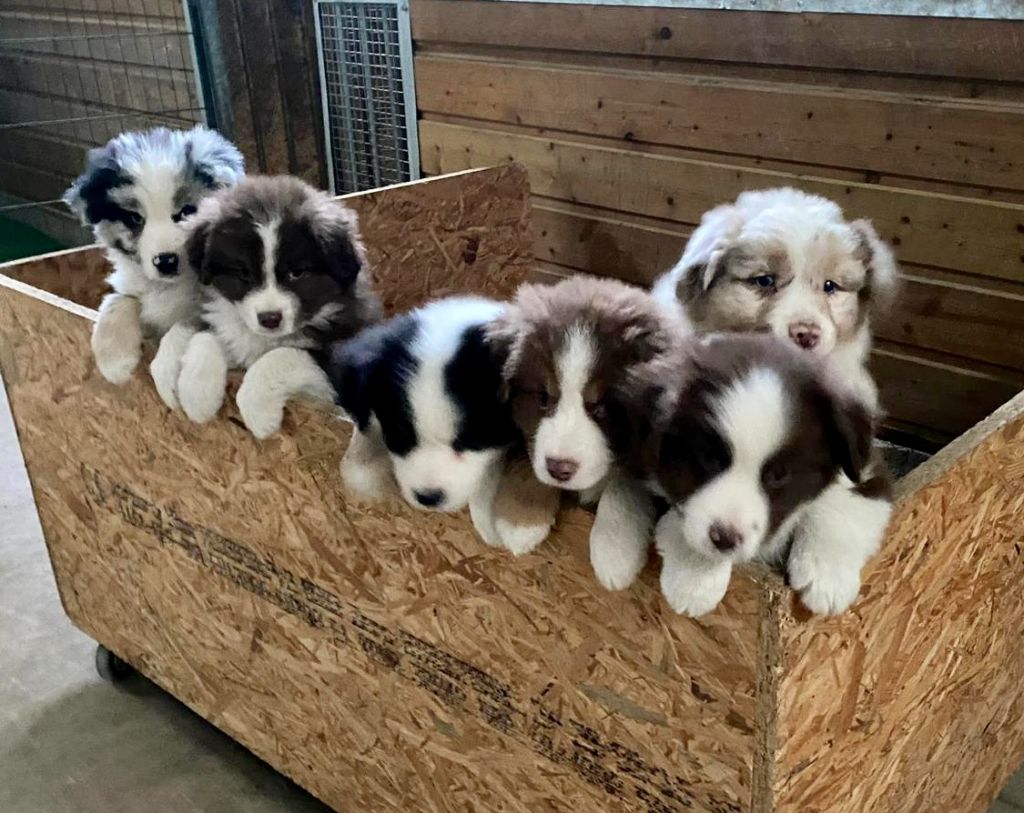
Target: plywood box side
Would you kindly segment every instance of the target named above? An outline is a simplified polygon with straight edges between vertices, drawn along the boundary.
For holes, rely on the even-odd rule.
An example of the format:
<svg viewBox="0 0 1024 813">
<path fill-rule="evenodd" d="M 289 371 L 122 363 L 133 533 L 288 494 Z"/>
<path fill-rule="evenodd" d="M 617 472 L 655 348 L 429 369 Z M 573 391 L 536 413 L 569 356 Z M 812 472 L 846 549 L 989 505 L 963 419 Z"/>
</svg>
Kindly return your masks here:
<svg viewBox="0 0 1024 813">
<path fill-rule="evenodd" d="M 778 813 L 857 813 L 867 810 L 907 813 L 924 809 L 982 813 L 1024 756 L 1024 695 L 1020 687 L 1024 656 L 1018 640 L 1024 616 L 1020 590 L 1024 544 L 1024 398 L 1019 397 L 958 443 L 905 490 L 898 504 L 882 553 L 867 567 L 860 599 L 851 612 L 839 618 L 801 622 L 790 616 L 782 620 L 783 671 L 779 692 L 779 751 L 775 768 L 775 793 Z"/>
</svg>

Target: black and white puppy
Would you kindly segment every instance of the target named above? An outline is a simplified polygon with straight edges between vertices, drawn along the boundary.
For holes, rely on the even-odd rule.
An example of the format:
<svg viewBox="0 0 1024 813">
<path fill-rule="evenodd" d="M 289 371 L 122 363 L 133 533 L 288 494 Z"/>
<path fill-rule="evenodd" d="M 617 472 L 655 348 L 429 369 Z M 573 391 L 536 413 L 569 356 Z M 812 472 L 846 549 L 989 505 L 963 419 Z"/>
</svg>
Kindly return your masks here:
<svg viewBox="0 0 1024 813">
<path fill-rule="evenodd" d="M 655 433 L 641 473 L 672 507 L 657 523 L 655 540 L 663 561 L 661 585 L 668 602 L 677 612 L 696 616 L 712 611 L 725 594 L 734 564 L 755 560 L 784 563 L 791 583 L 811 610 L 825 614 L 846 610 L 859 592 L 861 567 L 877 548 L 890 516 L 886 479 L 864 477 L 872 447 L 873 425 L 871 409 L 847 387 L 840 387 L 813 358 L 768 335 L 711 335 L 691 349 L 679 389 Z M 842 499 L 844 525 L 839 536 L 826 526 L 836 519 L 817 510 L 831 500 Z"/>
<path fill-rule="evenodd" d="M 198 282 L 184 255 L 188 220 L 202 200 L 216 190 L 234 184 L 243 176 L 244 164 L 241 152 L 217 133 L 200 126 L 188 131 L 155 130 L 122 134 L 89 153 L 85 171 L 64 194 L 64 201 L 93 232 L 114 268 L 107 280 L 114 292 L 103 299 L 91 341 L 99 372 L 109 381 L 119 384 L 127 382 L 141 357 L 143 336 L 159 338 L 176 323 L 194 318 L 198 308 Z"/>
<path fill-rule="evenodd" d="M 244 423 L 258 437 L 266 437 L 279 429 L 285 402 L 290 396 L 302 393 L 330 400 L 334 395 L 319 365 L 308 355 L 339 339 L 350 337 L 379 318 L 379 302 L 371 292 L 355 213 L 295 177 L 251 177 L 205 201 L 194 219 L 187 245 L 189 262 L 196 268 L 203 295 L 201 331 L 183 323 L 166 334 L 152 368 L 157 387 L 168 406 L 180 405 L 193 421 L 204 422 L 215 416 L 222 403 L 229 368 L 247 369 L 237 399 Z"/>
<path fill-rule="evenodd" d="M 478 531 L 488 544 L 501 544 L 493 522 L 492 507 L 505 452 L 518 438 L 503 392 L 500 362 L 485 340 L 485 327 L 503 312 L 504 304 L 476 297 L 455 297 L 439 300 L 367 330 L 354 339 L 331 346 L 324 363 L 339 403 L 357 425 L 342 467 L 342 477 L 349 488 L 365 496 L 380 497 L 387 488 L 387 479 L 392 475 L 404 500 L 414 507 L 434 511 L 457 511 L 468 505 Z"/>
</svg>

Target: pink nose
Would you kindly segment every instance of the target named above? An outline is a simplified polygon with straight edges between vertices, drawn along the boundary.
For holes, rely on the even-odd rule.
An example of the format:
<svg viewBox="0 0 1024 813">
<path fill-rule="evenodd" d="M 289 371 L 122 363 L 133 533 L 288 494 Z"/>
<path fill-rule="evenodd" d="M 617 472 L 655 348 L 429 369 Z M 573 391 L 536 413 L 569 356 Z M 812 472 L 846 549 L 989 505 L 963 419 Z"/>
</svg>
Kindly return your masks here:
<svg viewBox="0 0 1024 813">
<path fill-rule="evenodd" d="M 568 482 L 577 471 L 580 465 L 574 460 L 548 457 L 545 460 L 546 468 L 551 477 L 558 482 Z"/>
<path fill-rule="evenodd" d="M 819 342 L 821 334 L 820 329 L 815 325 L 808 323 L 796 323 L 789 326 L 789 336 L 797 345 L 806 350 L 813 349 Z"/>
<path fill-rule="evenodd" d="M 741 545 L 743 541 L 742 535 L 737 529 L 730 525 L 714 523 L 709 530 L 709 538 L 716 549 L 723 552 L 727 552 L 735 549 Z"/>
</svg>

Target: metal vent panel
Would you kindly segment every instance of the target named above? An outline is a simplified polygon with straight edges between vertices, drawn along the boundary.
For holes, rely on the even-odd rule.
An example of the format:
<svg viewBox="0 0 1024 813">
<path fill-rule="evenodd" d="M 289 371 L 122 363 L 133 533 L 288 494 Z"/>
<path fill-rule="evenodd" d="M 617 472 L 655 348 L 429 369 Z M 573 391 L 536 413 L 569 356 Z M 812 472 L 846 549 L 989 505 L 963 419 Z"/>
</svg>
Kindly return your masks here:
<svg viewBox="0 0 1024 813">
<path fill-rule="evenodd" d="M 380 0 L 319 0 L 316 4 L 317 30 L 326 137 L 332 191 L 339 194 L 359 191 L 411 180 L 420 177 L 409 9 L 407 1 L 388 2 Z"/>
</svg>

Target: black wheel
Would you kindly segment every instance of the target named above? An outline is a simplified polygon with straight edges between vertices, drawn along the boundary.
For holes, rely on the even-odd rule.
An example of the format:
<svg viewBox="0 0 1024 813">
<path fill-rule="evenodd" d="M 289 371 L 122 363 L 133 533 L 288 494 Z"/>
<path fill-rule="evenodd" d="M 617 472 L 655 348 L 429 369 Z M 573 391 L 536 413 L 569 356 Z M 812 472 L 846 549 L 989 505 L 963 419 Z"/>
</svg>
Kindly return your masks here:
<svg viewBox="0 0 1024 813">
<path fill-rule="evenodd" d="M 135 671 L 133 667 L 101 644 L 96 648 L 95 661 L 96 669 L 100 677 L 111 683 L 119 683 L 130 677 Z"/>
</svg>

